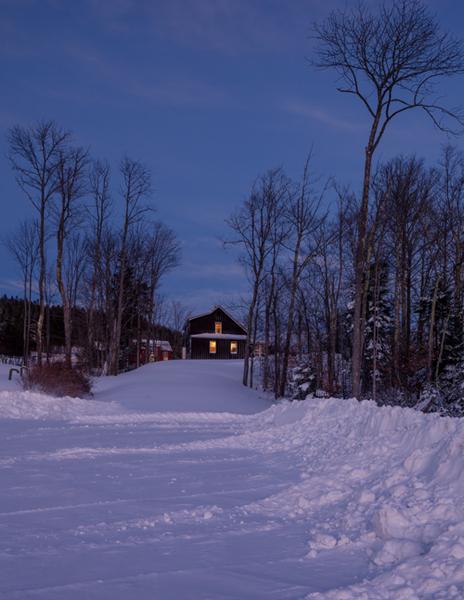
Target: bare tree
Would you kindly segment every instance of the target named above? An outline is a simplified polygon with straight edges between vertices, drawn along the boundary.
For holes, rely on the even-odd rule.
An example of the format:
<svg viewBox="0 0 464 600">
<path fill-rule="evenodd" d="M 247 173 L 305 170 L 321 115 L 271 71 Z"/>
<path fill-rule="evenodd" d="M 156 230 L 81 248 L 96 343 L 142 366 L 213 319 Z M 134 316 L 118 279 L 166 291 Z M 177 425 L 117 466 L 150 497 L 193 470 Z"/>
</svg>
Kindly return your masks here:
<svg viewBox="0 0 464 600">
<path fill-rule="evenodd" d="M 39 247 L 39 275 L 38 279 L 39 297 L 39 312 L 36 335 L 38 364 L 42 363 L 43 339 L 43 333 L 45 314 L 45 289 L 47 272 L 46 253 L 46 217 L 50 202 L 57 189 L 57 173 L 60 157 L 60 153 L 69 137 L 69 133 L 61 129 L 52 121 L 38 123 L 30 127 L 14 126 L 8 133 L 9 156 L 11 164 L 16 175 L 16 180 L 38 213 Z"/>
<path fill-rule="evenodd" d="M 444 147 L 440 167 L 440 199 L 439 208 L 444 226 L 442 231 L 441 240 L 448 243 L 444 253 L 444 267 L 449 269 L 447 287 L 453 290 L 452 297 L 449 308 L 449 312 L 452 317 L 454 333 L 456 338 L 455 342 L 462 348 L 464 344 L 464 327 L 463 304 L 464 284 L 463 280 L 464 270 L 464 242 L 463 238 L 464 222 L 464 156 L 462 152 L 449 145 Z"/>
<path fill-rule="evenodd" d="M 98 299 L 98 291 L 102 289 L 102 284 L 105 275 L 102 262 L 103 246 L 103 239 L 108 226 L 111 209 L 111 198 L 109 189 L 110 175 L 110 168 L 108 163 L 97 160 L 93 162 L 89 174 L 89 190 L 91 201 L 87 207 L 87 215 L 90 229 L 87 241 L 88 256 L 90 263 L 88 303 L 87 310 L 87 359 L 90 366 L 94 366 L 96 332 L 95 316 Z M 100 345 L 103 340 L 99 339 Z"/>
<path fill-rule="evenodd" d="M 176 300 L 172 300 L 169 307 L 169 313 L 168 324 L 174 333 L 174 347 L 173 349 L 176 355 L 180 357 L 182 356 L 183 339 L 183 333 L 187 320 L 191 317 L 192 313 L 189 307 L 185 305 L 181 302 Z"/>
<path fill-rule="evenodd" d="M 117 271 L 119 251 L 119 241 L 115 232 L 108 228 L 103 231 L 100 248 L 100 257 L 101 263 L 99 267 L 98 290 L 98 301 L 97 308 L 103 319 L 101 319 L 98 343 L 99 363 L 103 374 L 108 374 L 109 370 L 109 362 L 113 328 L 113 324 L 116 317 L 116 304 L 114 300 L 114 282 L 117 275 Z"/>
<path fill-rule="evenodd" d="M 116 309 L 111 331 L 111 339 L 109 351 L 109 373 L 116 376 L 119 369 L 119 355 L 122 319 L 124 306 L 124 287 L 127 265 L 127 256 L 129 236 L 132 228 L 141 221 L 150 209 L 144 203 L 151 191 L 151 176 L 146 167 L 139 162 L 126 157 L 121 161 L 120 170 L 122 180 L 120 190 L 123 201 L 124 213 L 119 245 L 117 293 Z"/>
<path fill-rule="evenodd" d="M 399 156 L 382 166 L 375 176 L 373 186 L 375 194 L 385 206 L 385 217 L 387 228 L 386 244 L 389 256 L 390 267 L 394 275 L 393 292 L 393 317 L 394 323 L 392 345 L 392 384 L 400 386 L 406 379 L 410 361 L 412 314 L 412 280 L 417 269 L 417 255 L 426 238 L 422 232 L 421 221 L 424 215 L 430 212 L 430 203 L 435 190 L 436 176 L 434 172 L 426 169 L 421 161 L 413 157 Z"/>
<path fill-rule="evenodd" d="M 225 242 L 225 244 L 240 246 L 244 250 L 241 260 L 247 271 L 252 290 L 247 319 L 247 341 L 245 349 L 243 380 L 245 386 L 249 385 L 249 371 L 255 319 L 259 290 L 265 275 L 265 266 L 267 261 L 272 254 L 278 240 L 275 239 L 275 224 L 282 216 L 284 208 L 283 201 L 288 192 L 289 182 L 281 169 L 273 169 L 260 177 L 253 187 L 250 196 L 243 204 L 240 210 L 230 217 L 227 222 L 236 237 Z"/>
<path fill-rule="evenodd" d="M 149 291 L 150 303 L 148 309 L 148 317 L 151 327 L 151 335 L 153 338 L 157 317 L 157 308 L 156 304 L 159 297 L 159 283 L 163 276 L 174 268 L 179 265 L 180 261 L 181 251 L 180 245 L 174 232 L 161 222 L 157 221 L 148 225 L 146 240 L 146 255 L 148 260 L 147 269 L 147 283 Z"/>
<path fill-rule="evenodd" d="M 336 190 L 338 198 L 338 208 L 337 213 L 332 222 L 324 223 L 320 229 L 318 245 L 319 249 L 319 255 L 315 265 L 319 276 L 317 283 L 310 282 L 315 291 L 319 295 L 325 320 L 327 340 L 327 388 L 330 395 L 336 392 L 336 362 L 337 340 L 339 332 L 339 320 L 340 304 L 343 288 L 345 273 L 345 249 L 344 245 L 346 221 L 346 208 L 348 192 L 344 190 Z"/>
<path fill-rule="evenodd" d="M 266 262 L 265 271 L 262 288 L 264 310 L 263 320 L 264 350 L 263 362 L 262 383 L 264 390 L 268 390 L 271 379 L 271 367 L 270 360 L 272 321 L 275 308 L 279 258 L 283 247 L 283 243 L 288 233 L 286 224 L 282 218 L 274 220 L 272 236 L 272 250 Z M 277 383 L 275 379 L 274 384 L 274 393 L 276 397 L 278 396 Z"/>
<path fill-rule="evenodd" d="M 77 204 L 87 191 L 87 178 L 88 152 L 81 148 L 70 148 L 60 152 L 60 157 L 57 170 L 58 188 L 58 201 L 54 210 L 56 222 L 56 280 L 62 303 L 65 339 L 65 363 L 71 368 L 72 336 L 72 312 L 73 306 L 72 299 L 73 295 L 72 284 L 74 277 L 68 282 L 71 288 L 69 288 L 63 273 L 63 263 L 68 238 L 74 227 L 78 226 L 78 221 L 82 216 L 82 208 Z"/>
<path fill-rule="evenodd" d="M 54 266 L 52 262 L 48 267 L 45 278 L 44 295 L 45 306 L 44 317 L 44 347 L 47 365 L 50 363 L 51 351 L 51 340 L 52 336 L 51 331 L 52 325 L 51 310 L 56 298 L 56 280 L 54 276 Z"/>
<path fill-rule="evenodd" d="M 363 276 L 366 265 L 367 231 L 372 162 L 373 156 L 390 122 L 401 114 L 414 109 L 421 109 L 440 130 L 453 131 L 453 125 L 462 126 L 461 115 L 443 105 L 435 96 L 435 86 L 438 80 L 462 73 L 464 69 L 464 56 L 461 42 L 441 31 L 435 19 L 419 0 L 395 0 L 390 3 L 385 3 L 375 15 L 364 3 L 352 10 L 332 12 L 327 20 L 315 26 L 315 32 L 319 45 L 315 64 L 322 69 L 336 69 L 341 81 L 338 91 L 358 97 L 369 114 L 369 134 L 365 149 L 362 193 L 358 216 L 354 272 L 355 276 L 352 363 L 353 394 L 359 398 L 361 394 L 361 368 L 363 340 L 362 336 Z"/>
<path fill-rule="evenodd" d="M 87 253 L 87 241 L 82 231 L 77 230 L 69 236 L 65 254 L 63 258 L 63 278 L 67 292 L 68 302 L 71 312 L 71 324 L 72 322 L 72 312 L 77 306 L 82 305 L 82 286 L 86 265 L 85 261 Z"/>
<path fill-rule="evenodd" d="M 23 284 L 23 362 L 27 366 L 29 357 L 31 332 L 32 308 L 32 294 L 34 270 L 37 264 L 38 242 L 38 231 L 37 222 L 33 221 L 22 221 L 19 226 L 16 232 L 10 236 L 5 241 L 5 245 L 20 268 L 22 274 Z"/>
<path fill-rule="evenodd" d="M 291 264 L 289 282 L 289 297 L 288 312 L 286 316 L 286 331 L 283 351 L 281 375 L 278 390 L 279 396 L 285 396 L 291 342 L 294 329 L 295 303 L 299 284 L 304 271 L 316 256 L 318 248 L 318 240 L 316 234 L 324 219 L 319 214 L 322 194 L 317 194 L 313 186 L 310 171 L 310 163 L 311 155 L 309 155 L 305 163 L 302 180 L 298 187 L 290 197 L 285 212 L 285 218 L 288 225 L 289 234 L 288 238 L 284 243 L 284 247 L 289 251 Z"/>
</svg>

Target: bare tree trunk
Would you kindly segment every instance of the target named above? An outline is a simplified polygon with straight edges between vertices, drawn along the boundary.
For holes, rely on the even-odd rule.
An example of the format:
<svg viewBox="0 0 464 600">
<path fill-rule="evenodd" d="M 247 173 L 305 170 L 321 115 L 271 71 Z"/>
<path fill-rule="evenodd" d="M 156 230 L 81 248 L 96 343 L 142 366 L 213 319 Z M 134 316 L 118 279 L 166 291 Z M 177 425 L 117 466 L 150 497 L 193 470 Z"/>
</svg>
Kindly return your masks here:
<svg viewBox="0 0 464 600">
<path fill-rule="evenodd" d="M 50 358 L 51 336 L 51 320 L 50 307 L 48 303 L 46 303 L 44 309 L 45 307 L 45 316 L 44 314 L 46 327 L 45 334 L 46 332 L 45 339 L 45 345 L 46 363 L 50 365 Z"/>
<path fill-rule="evenodd" d="M 436 312 L 436 308 L 438 297 L 438 293 L 441 277 L 439 274 L 436 279 L 432 301 L 431 308 L 429 328 L 428 343 L 427 366 L 427 379 L 429 383 L 432 382 L 433 376 L 433 362 L 434 346 L 435 328 Z"/>
<path fill-rule="evenodd" d="M 337 331 L 337 313 L 332 309 L 329 319 L 329 336 L 328 359 L 328 392 L 332 395 L 335 391 L 336 387 L 335 382 L 335 363 L 336 353 Z"/>
<path fill-rule="evenodd" d="M 401 296 L 400 290 L 401 274 L 400 269 L 401 262 L 400 258 L 401 252 L 401 247 L 398 241 L 396 241 L 395 264 L 394 310 L 394 322 L 393 345 L 393 372 L 395 385 L 399 386 L 401 384 L 400 365 L 400 345 L 401 325 L 400 321 L 401 313 L 401 306 L 400 302 Z"/>
<path fill-rule="evenodd" d="M 253 289 L 252 299 L 249 307 L 247 321 L 247 337 L 244 356 L 244 365 L 242 381 L 243 385 L 247 386 L 251 385 L 249 377 L 250 369 L 250 362 L 252 343 L 253 343 L 254 319 L 257 303 L 260 278 L 257 278 L 255 282 Z"/>
<path fill-rule="evenodd" d="M 136 359 L 136 367 L 139 368 L 141 363 L 140 364 L 141 342 L 141 324 L 140 307 L 138 307 L 137 314 L 137 327 L 136 346 L 136 350 L 137 354 Z M 147 339 L 145 353 L 149 352 L 149 346 L 151 340 Z"/>
<path fill-rule="evenodd" d="M 64 236 L 62 232 L 58 232 L 57 241 L 56 276 L 58 289 L 62 300 L 63 319 L 65 338 L 65 362 L 69 369 L 71 367 L 72 341 L 72 334 L 71 313 L 67 291 L 63 279 L 63 252 Z"/>
<path fill-rule="evenodd" d="M 405 367 L 409 373 L 411 358 L 411 306 L 412 302 L 411 298 L 412 284 L 412 261 L 411 252 L 408 248 L 407 263 L 406 286 L 407 287 L 406 298 L 406 324 L 405 347 L 405 354 L 404 359 L 405 363 Z"/>
<path fill-rule="evenodd" d="M 362 393 L 361 386 L 361 377 L 363 337 L 364 276 L 366 265 L 367 229 L 369 206 L 369 196 L 373 153 L 375 148 L 374 144 L 380 117 L 380 115 L 377 111 L 371 130 L 368 143 L 365 152 L 364 174 L 361 206 L 359 211 L 357 240 L 354 269 L 355 278 L 352 347 L 352 387 L 353 395 L 359 399 Z"/>
<path fill-rule="evenodd" d="M 264 318 L 264 346 L 263 369 L 263 388 L 266 392 L 269 387 L 269 363 L 270 341 L 270 328 L 271 310 L 273 290 L 273 285 L 272 283 L 266 299 Z"/>
<path fill-rule="evenodd" d="M 295 300 L 297 288 L 300 252 L 299 243 L 298 241 L 295 251 L 293 263 L 292 276 L 290 290 L 290 300 L 287 318 L 286 332 L 284 344 L 281 375 L 279 385 L 279 396 L 284 398 L 286 389 L 287 377 L 287 373 L 290 353 L 291 337 L 293 332 Z"/>
<path fill-rule="evenodd" d="M 378 307 L 380 291 L 380 277 L 379 260 L 377 259 L 375 263 L 374 284 L 373 296 L 374 300 L 373 313 L 374 313 L 373 332 L 373 355 L 372 378 L 372 398 L 374 402 L 377 400 L 377 375 L 378 343 Z"/>
<path fill-rule="evenodd" d="M 253 388 L 254 384 L 254 372 L 255 354 L 254 350 L 256 346 L 257 331 L 258 325 L 258 318 L 259 306 L 257 305 L 254 319 L 254 323 L 252 339 L 252 344 L 253 352 L 251 357 L 250 374 L 250 387 Z"/>
<path fill-rule="evenodd" d="M 443 326 L 443 329 L 439 346 L 439 352 L 435 369 L 435 375 L 434 380 L 437 381 L 439 376 L 441 363 L 442 362 L 445 343 L 447 333 L 447 329 L 450 316 L 450 312 L 448 312 Z"/>
<path fill-rule="evenodd" d="M 38 282 L 39 292 L 39 313 L 37 323 L 36 336 L 37 365 L 42 366 L 43 340 L 43 332 L 45 316 L 45 285 L 46 267 L 45 244 L 45 202 L 42 194 L 39 221 L 39 278 Z"/>
<path fill-rule="evenodd" d="M 25 352 L 25 365 L 28 366 L 29 365 L 30 351 L 31 329 L 32 319 L 32 284 L 34 267 L 35 259 L 31 264 L 28 279 L 27 302 L 27 314 L 26 329 Z"/>
<path fill-rule="evenodd" d="M 27 292 L 28 274 L 26 271 L 23 276 L 23 364 L 26 365 L 27 363 L 27 348 L 28 326 L 28 296 Z"/>
<path fill-rule="evenodd" d="M 281 379 L 280 368 L 280 322 L 278 312 L 278 303 L 277 298 L 275 295 L 273 304 L 274 310 L 273 309 L 274 325 L 274 395 L 276 399 L 279 397 L 279 383 Z"/>
</svg>

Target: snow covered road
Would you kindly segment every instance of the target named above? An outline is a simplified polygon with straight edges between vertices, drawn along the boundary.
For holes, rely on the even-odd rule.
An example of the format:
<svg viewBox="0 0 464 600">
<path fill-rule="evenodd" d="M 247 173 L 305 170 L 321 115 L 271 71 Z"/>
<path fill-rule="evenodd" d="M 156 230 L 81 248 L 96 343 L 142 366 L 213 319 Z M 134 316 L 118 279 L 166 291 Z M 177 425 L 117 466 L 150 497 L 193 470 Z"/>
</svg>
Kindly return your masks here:
<svg viewBox="0 0 464 600">
<path fill-rule="evenodd" d="M 212 427 L 201 423 L 192 428 L 183 426 L 125 425 L 113 431 L 107 426 L 75 426 L 32 429 L 26 425 L 15 430 L 14 438 L 28 437 L 27 455 L 20 458 L 16 449 L 16 464 L 1 477 L 10 493 L 3 499 L 0 517 L 3 555 L 1 590 L 12 598 L 248 598 L 264 597 L 274 591 L 274 597 L 301 597 L 311 579 L 306 566 L 297 559 L 306 552 L 307 533 L 296 523 L 290 528 L 285 520 L 245 514 L 241 507 L 279 492 L 295 477 L 285 461 L 258 461 L 255 452 L 233 449 L 183 450 L 152 454 L 139 449 L 155 442 L 159 449 L 180 439 L 201 442 L 234 432 L 218 422 Z M 89 440 L 116 451 L 103 456 L 89 448 Z M 87 450 L 76 457 L 60 458 L 59 454 L 85 446 Z M 43 450 L 45 437 L 52 456 Z M 30 451 L 40 454 L 35 461 Z"/>
<path fill-rule="evenodd" d="M 12 390 L 0 394 L 0 553 L 0 599 L 169 599 L 294 599 L 298 598 L 381 599 L 464 598 L 463 464 L 464 428 L 462 422 L 396 409 L 379 409 L 370 403 L 330 400 L 278 405 L 260 413 L 268 401 L 239 385 L 239 363 L 182 362 L 147 366 L 139 372 L 99 381 L 95 401 L 59 400 Z"/>
</svg>

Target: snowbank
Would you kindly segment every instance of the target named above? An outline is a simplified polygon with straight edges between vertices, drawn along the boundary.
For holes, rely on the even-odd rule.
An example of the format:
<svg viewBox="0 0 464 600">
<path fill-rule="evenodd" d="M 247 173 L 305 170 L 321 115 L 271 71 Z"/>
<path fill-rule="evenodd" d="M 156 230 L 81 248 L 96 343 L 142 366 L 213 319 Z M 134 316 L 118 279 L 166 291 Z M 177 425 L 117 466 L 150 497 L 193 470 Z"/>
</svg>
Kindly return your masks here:
<svg viewBox="0 0 464 600">
<path fill-rule="evenodd" d="M 0 419 L 43 420 L 70 420 L 86 416 L 111 414 L 118 410 L 115 402 L 106 403 L 85 399 L 67 397 L 57 398 L 39 392 L 23 391 L 21 380 L 18 374 L 14 373 L 11 382 L 8 378 L 10 365 L 0 364 Z"/>
<path fill-rule="evenodd" d="M 342 587 L 335 571 L 331 590 L 308 595 L 312 599 L 353 600 L 464 599 L 464 420 L 439 417 L 397 407 L 378 407 L 374 403 L 334 399 L 314 399 L 301 402 L 283 402 L 257 414 L 230 414 L 256 411 L 263 399 L 249 401 L 251 391 L 243 389 L 236 378 L 236 366 L 215 366 L 212 374 L 202 365 L 191 362 L 147 368 L 136 378 L 135 374 L 103 381 L 97 387 L 97 400 L 59 399 L 34 393 L 11 390 L 0 392 L 0 418 L 27 419 L 55 419 L 106 426 L 108 430 L 95 447 L 95 438 L 88 439 L 85 447 L 69 445 L 61 449 L 32 453 L 18 459 L 29 461 L 72 461 L 118 456 L 118 461 L 128 461 L 130 456 L 163 454 L 163 460 L 182 452 L 184 462 L 195 463 L 195 453 L 200 450 L 217 460 L 230 450 L 231 462 L 235 461 L 233 450 L 252 450 L 257 462 L 283 465 L 297 475 L 279 480 L 272 492 L 265 488 L 231 510 L 203 504 L 177 512 L 168 510 L 146 522 L 136 517 L 128 524 L 133 527 L 155 527 L 161 522 L 184 520 L 218 521 L 218 528 L 233 519 L 261 524 L 294 523 L 305 533 L 307 544 L 301 559 L 311 572 L 311 560 L 317 565 L 332 564 L 333 557 L 366 556 L 367 572 L 352 573 L 351 585 Z M 173 443 L 165 443 L 162 433 L 163 426 L 179 432 Z M 111 438 L 114 424 L 128 432 L 127 437 Z M 140 426 L 151 423 L 158 425 L 158 439 Z M 172 385 L 174 369 L 178 369 L 177 385 Z M 202 426 L 215 433 L 203 437 Z M 189 437 L 189 427 L 197 432 L 195 438 Z M 125 389 L 117 389 L 118 378 Z M 182 412 L 168 412 L 175 407 Z M 234 405 L 234 394 L 240 397 Z"/>
<path fill-rule="evenodd" d="M 68 397 L 58 398 L 35 392 L 16 390 L 18 391 L 0 391 L 0 419 L 46 420 L 70 420 L 98 414 L 100 416 L 114 413 L 117 409 L 116 403 L 103 403 L 95 401 Z"/>
<path fill-rule="evenodd" d="M 0 418 L 21 419 L 86 420 L 94 424 L 143 423 L 164 421 L 166 412 L 177 414 L 176 421 L 187 423 L 206 421 L 230 421 L 242 414 L 256 413 L 269 407 L 269 400 L 260 396 L 254 391 L 241 385 L 242 361 L 199 361 L 170 361 L 155 363 L 116 377 L 102 377 L 94 379 L 94 400 L 52 397 L 41 393 L 22 392 L 20 377 L 15 375 L 12 381 L 8 380 L 9 365 L 0 365 L 0 400 Z M 170 415 L 167 420 L 172 421 L 174 417 Z"/>
<path fill-rule="evenodd" d="M 286 403 L 266 411 L 261 422 L 255 417 L 248 433 L 242 436 L 243 445 L 255 445 L 258 437 L 260 447 L 267 452 L 286 452 L 292 454 L 301 467 L 301 481 L 275 495 L 248 506 L 247 510 L 275 517 L 288 517 L 315 524 L 309 531 L 307 560 L 312 559 L 327 551 L 364 548 L 371 561 L 371 578 L 352 587 L 309 595 L 308 598 L 375 600 L 385 599 L 464 598 L 464 586 L 464 420 L 444 418 L 397 407 L 378 407 L 374 403 L 328 399 L 294 404 Z"/>
</svg>

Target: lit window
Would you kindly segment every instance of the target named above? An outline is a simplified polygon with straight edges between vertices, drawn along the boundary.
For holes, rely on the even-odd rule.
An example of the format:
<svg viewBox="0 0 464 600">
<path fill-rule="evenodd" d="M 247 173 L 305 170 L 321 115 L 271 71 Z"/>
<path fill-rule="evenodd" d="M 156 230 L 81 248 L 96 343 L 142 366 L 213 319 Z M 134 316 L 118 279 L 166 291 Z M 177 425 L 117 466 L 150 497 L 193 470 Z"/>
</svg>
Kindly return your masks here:
<svg viewBox="0 0 464 600">
<path fill-rule="evenodd" d="M 209 353 L 212 354 L 216 354 L 216 341 L 212 340 L 210 340 L 209 345 Z"/>
<path fill-rule="evenodd" d="M 222 334 L 222 322 L 215 322 L 215 334 Z"/>
<path fill-rule="evenodd" d="M 235 341 L 231 341 L 230 344 L 230 353 L 233 354 L 237 354 L 238 352 L 238 343 Z"/>
</svg>

